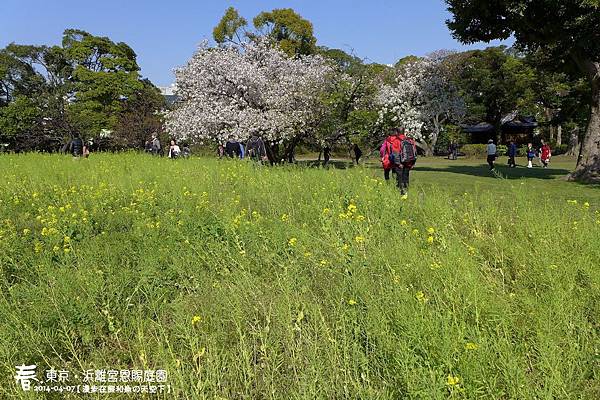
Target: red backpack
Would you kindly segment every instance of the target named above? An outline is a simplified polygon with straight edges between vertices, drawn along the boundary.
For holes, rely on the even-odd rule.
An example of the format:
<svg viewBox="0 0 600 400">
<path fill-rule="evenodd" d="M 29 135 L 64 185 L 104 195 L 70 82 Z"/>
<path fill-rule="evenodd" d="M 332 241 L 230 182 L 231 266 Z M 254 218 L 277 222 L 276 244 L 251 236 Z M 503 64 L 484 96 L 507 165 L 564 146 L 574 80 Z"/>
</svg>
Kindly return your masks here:
<svg viewBox="0 0 600 400">
<path fill-rule="evenodd" d="M 389 160 L 392 165 L 399 165 L 409 163 L 414 163 L 417 157 L 415 149 L 415 145 L 412 140 L 405 136 L 402 137 L 398 136 L 390 136 L 388 139 L 388 147 L 387 152 Z"/>
</svg>

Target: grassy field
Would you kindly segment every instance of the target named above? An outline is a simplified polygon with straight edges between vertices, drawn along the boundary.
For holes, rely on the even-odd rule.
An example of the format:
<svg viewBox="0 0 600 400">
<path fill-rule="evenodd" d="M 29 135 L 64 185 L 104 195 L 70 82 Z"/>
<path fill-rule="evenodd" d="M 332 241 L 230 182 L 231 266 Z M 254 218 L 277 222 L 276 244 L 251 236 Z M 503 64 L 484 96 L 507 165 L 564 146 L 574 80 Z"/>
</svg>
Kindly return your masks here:
<svg viewBox="0 0 600 400">
<path fill-rule="evenodd" d="M 409 197 L 404 201 L 375 165 L 348 168 L 256 167 L 250 163 L 200 158 L 173 161 L 134 154 L 98 154 L 85 161 L 62 156 L 30 154 L 0 156 L 0 398 L 32 398 L 299 399 L 600 399 L 600 189 L 558 179 L 574 166 L 573 160 L 554 160 L 550 169 L 501 168 L 498 176 L 491 175 L 481 161 L 420 160 L 413 174 Z M 64 369 L 80 376 L 70 384 L 80 384 L 83 370 L 166 370 L 172 393 L 160 395 L 76 394 L 58 393 L 37 395 L 23 391 L 14 378 L 16 365 L 36 363 L 40 380 L 47 368 Z"/>
</svg>

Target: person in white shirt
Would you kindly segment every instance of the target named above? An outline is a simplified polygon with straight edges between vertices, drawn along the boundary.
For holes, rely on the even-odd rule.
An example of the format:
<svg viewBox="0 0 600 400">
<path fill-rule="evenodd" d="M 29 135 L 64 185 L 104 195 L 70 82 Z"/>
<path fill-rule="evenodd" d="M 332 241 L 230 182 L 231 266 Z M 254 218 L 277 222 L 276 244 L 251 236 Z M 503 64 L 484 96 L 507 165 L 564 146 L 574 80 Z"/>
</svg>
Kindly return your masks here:
<svg viewBox="0 0 600 400">
<path fill-rule="evenodd" d="M 494 143 L 493 139 L 488 140 L 487 151 L 487 161 L 490 167 L 490 170 L 494 170 L 494 163 L 496 158 L 497 148 L 495 144 Z"/>
<path fill-rule="evenodd" d="M 171 142 L 168 155 L 169 158 L 173 159 L 177 158 L 180 154 L 180 152 L 181 152 L 179 147 L 176 143 L 175 140 L 171 140 Z"/>
</svg>

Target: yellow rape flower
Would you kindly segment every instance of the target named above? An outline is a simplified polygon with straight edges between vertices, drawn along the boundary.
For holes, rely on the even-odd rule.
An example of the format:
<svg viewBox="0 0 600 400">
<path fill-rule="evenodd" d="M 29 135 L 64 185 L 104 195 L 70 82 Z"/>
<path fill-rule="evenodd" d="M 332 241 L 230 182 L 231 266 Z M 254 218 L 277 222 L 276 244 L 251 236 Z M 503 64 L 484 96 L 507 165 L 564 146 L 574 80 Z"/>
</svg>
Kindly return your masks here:
<svg viewBox="0 0 600 400">
<path fill-rule="evenodd" d="M 286 222 L 290 219 L 289 218 L 288 214 L 282 214 L 280 218 L 282 222 Z"/>
<path fill-rule="evenodd" d="M 447 377 L 447 385 L 450 386 L 454 386 L 458 385 L 460 381 L 460 377 L 449 374 Z"/>
<path fill-rule="evenodd" d="M 429 299 L 428 299 L 423 291 L 417 291 L 415 295 L 416 299 L 420 302 L 423 303 L 427 302 Z"/>
<path fill-rule="evenodd" d="M 432 236 L 428 236 L 427 241 L 428 244 L 433 244 L 434 242 L 434 237 Z"/>
<path fill-rule="evenodd" d="M 427 232 L 431 235 L 433 235 L 435 233 L 435 229 L 433 227 L 429 227 L 427 230 Z"/>
<path fill-rule="evenodd" d="M 348 304 L 352 306 L 357 304 L 357 303 L 354 299 L 350 299 L 349 301 L 348 299 Z"/>
<path fill-rule="evenodd" d="M 405 220 L 401 220 L 400 224 L 403 226 L 407 225 L 407 221 Z"/>
<path fill-rule="evenodd" d="M 191 321 L 192 325 L 195 325 L 201 322 L 202 320 L 202 318 L 200 316 L 196 315 L 194 316 L 193 317 Z"/>
<path fill-rule="evenodd" d="M 465 344 L 465 349 L 468 350 L 477 350 L 479 346 L 477 344 L 470 342 Z"/>
<path fill-rule="evenodd" d="M 288 240 L 288 245 L 292 247 L 294 247 L 297 243 L 297 238 L 293 237 Z"/>
</svg>

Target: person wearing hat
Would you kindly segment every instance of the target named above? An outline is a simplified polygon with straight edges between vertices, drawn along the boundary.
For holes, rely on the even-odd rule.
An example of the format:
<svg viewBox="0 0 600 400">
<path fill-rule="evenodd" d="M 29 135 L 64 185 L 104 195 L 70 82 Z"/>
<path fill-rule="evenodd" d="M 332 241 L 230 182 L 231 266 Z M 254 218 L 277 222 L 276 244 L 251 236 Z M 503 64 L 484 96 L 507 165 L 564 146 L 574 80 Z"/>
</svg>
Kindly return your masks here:
<svg viewBox="0 0 600 400">
<path fill-rule="evenodd" d="M 497 149 L 495 144 L 494 143 L 493 139 L 488 140 L 487 149 L 487 163 L 488 163 L 490 167 L 490 171 L 494 170 L 494 164 L 496 157 Z"/>
</svg>

